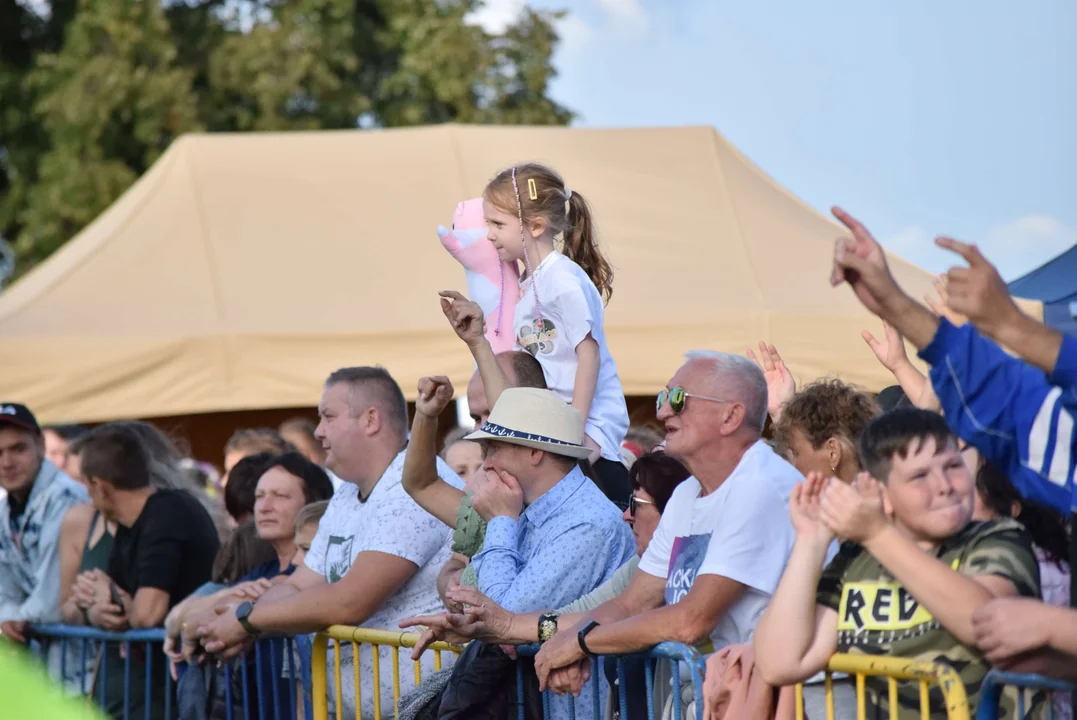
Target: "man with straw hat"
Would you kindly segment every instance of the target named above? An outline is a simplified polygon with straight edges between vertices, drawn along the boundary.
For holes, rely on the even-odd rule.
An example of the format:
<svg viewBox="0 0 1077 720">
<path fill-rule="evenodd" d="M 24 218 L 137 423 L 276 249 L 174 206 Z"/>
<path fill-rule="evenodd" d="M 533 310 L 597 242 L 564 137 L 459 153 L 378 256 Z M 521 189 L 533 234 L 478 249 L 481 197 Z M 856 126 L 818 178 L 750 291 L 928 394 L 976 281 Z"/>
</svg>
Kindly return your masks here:
<svg viewBox="0 0 1077 720">
<path fill-rule="evenodd" d="M 483 444 L 485 458 L 482 471 L 475 476 L 473 505 L 489 524 L 483 548 L 474 558 L 481 591 L 509 609 L 525 611 L 572 600 L 589 592 L 610 577 L 634 552 L 634 541 L 618 510 L 580 470 L 577 461 L 589 455 L 583 443 L 583 425 L 577 412 L 551 391 L 532 388 L 508 388 L 500 396 L 487 422 L 465 438 Z"/>
<path fill-rule="evenodd" d="M 563 605 L 583 596 L 606 581 L 635 552 L 634 539 L 618 508 L 581 471 L 577 462 L 590 453 L 583 443 L 583 425 L 579 414 L 552 391 L 533 388 L 506 388 L 500 395 L 488 419 L 466 439 L 481 443 L 484 451 L 484 465 L 471 481 L 473 506 L 488 523 L 484 545 L 472 560 L 478 575 L 478 589 L 504 607 L 516 612 L 526 612 Z M 447 402 L 453 391 L 446 378 L 426 378 L 421 382 L 419 403 L 437 398 Z M 469 702 L 465 686 L 456 685 L 457 675 L 464 673 L 468 658 L 461 658 L 440 709 Z M 570 698 L 555 698 L 551 708 L 555 717 L 567 717 Z M 576 702 L 578 709 L 589 709 L 589 688 Z"/>
</svg>

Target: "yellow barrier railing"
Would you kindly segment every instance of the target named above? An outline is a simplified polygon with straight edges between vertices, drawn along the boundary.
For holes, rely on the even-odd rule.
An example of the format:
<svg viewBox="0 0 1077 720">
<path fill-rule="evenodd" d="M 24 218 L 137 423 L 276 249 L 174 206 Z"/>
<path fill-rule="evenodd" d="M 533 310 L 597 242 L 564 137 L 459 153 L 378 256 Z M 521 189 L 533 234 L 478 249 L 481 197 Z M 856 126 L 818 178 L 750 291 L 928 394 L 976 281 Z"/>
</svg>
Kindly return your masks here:
<svg viewBox="0 0 1077 720">
<path fill-rule="evenodd" d="M 400 648 L 414 648 L 421 635 L 411 632 L 382 631 L 348 626 L 332 626 L 326 630 L 317 634 L 314 641 L 312 655 L 312 699 L 314 720 L 328 720 L 328 676 L 327 672 L 329 644 L 332 640 L 335 672 L 334 695 L 336 720 L 343 720 L 343 696 L 341 677 L 341 643 L 350 643 L 353 660 L 353 679 L 355 694 L 355 718 L 359 720 L 362 713 L 362 696 L 360 677 L 360 645 L 370 646 L 373 681 L 371 686 L 374 718 L 381 719 L 381 682 L 380 649 L 386 647 L 390 648 L 392 669 L 393 717 L 398 717 L 401 691 L 399 652 Z M 433 653 L 433 667 L 435 671 L 442 670 L 442 652 L 450 652 L 458 657 L 462 648 L 444 643 L 434 643 L 423 653 Z M 413 660 L 415 685 L 419 685 L 422 679 L 421 663 Z"/>
<path fill-rule="evenodd" d="M 898 681 L 914 681 L 919 683 L 921 720 L 927 720 L 931 717 L 929 691 L 931 685 L 937 685 L 942 692 L 948 720 L 970 720 L 970 711 L 964 685 L 955 671 L 945 665 L 893 657 L 852 654 L 836 654 L 829 660 L 825 677 L 826 715 L 827 720 L 834 720 L 834 699 L 831 673 L 842 673 L 855 676 L 858 720 L 866 719 L 866 677 L 885 677 L 888 682 L 888 703 L 890 720 L 899 719 L 898 690 Z M 796 685 L 796 720 L 804 720 L 803 684 Z"/>
</svg>

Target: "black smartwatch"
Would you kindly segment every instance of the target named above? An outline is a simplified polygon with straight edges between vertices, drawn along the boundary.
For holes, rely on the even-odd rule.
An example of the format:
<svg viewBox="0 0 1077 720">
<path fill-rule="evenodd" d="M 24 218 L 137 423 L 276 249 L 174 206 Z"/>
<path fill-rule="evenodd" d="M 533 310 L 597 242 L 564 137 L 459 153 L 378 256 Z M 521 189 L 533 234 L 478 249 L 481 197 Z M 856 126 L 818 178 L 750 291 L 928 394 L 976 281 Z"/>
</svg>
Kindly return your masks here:
<svg viewBox="0 0 1077 720">
<path fill-rule="evenodd" d="M 544 643 L 551 639 L 556 634 L 558 627 L 558 615 L 551 613 L 543 613 L 538 620 L 538 639 L 540 643 Z"/>
<path fill-rule="evenodd" d="M 254 602 L 248 600 L 242 603 L 236 608 L 235 617 L 249 635 L 258 635 L 258 631 L 253 626 L 248 619 L 254 607 Z"/>
<path fill-rule="evenodd" d="M 595 621 L 591 621 L 582 628 L 578 633 L 578 642 L 581 649 L 585 654 L 591 657 L 595 657 L 595 654 L 590 651 L 586 644 L 585 639 L 587 635 L 597 627 L 599 626 L 599 623 Z"/>
</svg>

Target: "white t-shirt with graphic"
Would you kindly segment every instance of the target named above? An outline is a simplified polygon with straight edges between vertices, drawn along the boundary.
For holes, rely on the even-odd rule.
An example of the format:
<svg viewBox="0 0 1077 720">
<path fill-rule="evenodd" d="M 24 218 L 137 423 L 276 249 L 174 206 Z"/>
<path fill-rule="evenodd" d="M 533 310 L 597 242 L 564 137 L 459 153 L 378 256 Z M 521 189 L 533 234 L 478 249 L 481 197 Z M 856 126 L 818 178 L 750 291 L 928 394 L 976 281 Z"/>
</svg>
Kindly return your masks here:
<svg viewBox="0 0 1077 720">
<path fill-rule="evenodd" d="M 534 270 L 534 275 L 521 282 L 521 293 L 515 312 L 516 343 L 519 348 L 533 354 L 542 366 L 548 387 L 568 403 L 572 401 L 577 365 L 576 349 L 589 333 L 599 346 L 599 370 L 595 393 L 585 427 L 586 434 L 600 446 L 602 458 L 621 462 L 620 447 L 629 426 L 628 413 L 616 365 L 608 349 L 604 329 L 604 309 L 600 293 L 581 267 L 557 251 L 549 254 Z M 535 290 L 537 285 L 539 307 L 536 314 Z"/>
<path fill-rule="evenodd" d="M 401 483 L 405 452 L 401 452 L 385 471 L 365 502 L 359 499 L 357 485 L 343 482 L 333 496 L 305 559 L 306 565 L 332 583 L 339 581 L 348 571 L 360 552 L 373 551 L 394 555 L 414 563 L 420 569 L 361 626 L 366 628 L 399 631 L 399 622 L 407 617 L 439 612 L 442 608 L 436 589 L 437 574 L 450 556 L 452 530 L 417 505 L 406 492 Z M 360 655 L 360 674 L 364 717 L 373 714 L 373 674 L 370 647 L 363 644 Z M 349 643 L 341 643 L 344 716 L 354 717 L 353 657 Z M 392 666 L 389 648 L 383 648 L 379 654 L 382 716 L 392 716 Z M 401 693 L 414 687 L 414 672 L 408 649 L 399 652 Z M 463 483 L 439 457 L 437 467 L 439 477 L 462 490 Z M 424 676 L 434 671 L 432 654 L 426 652 L 422 666 Z M 330 686 L 334 684 L 334 655 L 331 641 L 328 672 Z M 453 660 L 447 655 L 444 659 L 446 666 Z M 331 686 L 329 697 L 335 696 Z"/>
<path fill-rule="evenodd" d="M 688 593 L 698 575 L 720 575 L 746 585 L 748 589 L 720 621 L 710 636 L 714 652 L 730 644 L 750 642 L 757 623 L 775 590 L 791 553 L 795 536 L 788 512 L 788 502 L 793 486 L 804 477 L 761 440 L 747 450 L 733 472 L 717 490 L 701 497 L 702 486 L 693 476 L 685 480 L 673 492 L 647 550 L 641 559 L 639 569 L 654 576 L 666 578 L 665 602 L 675 604 Z"/>
</svg>

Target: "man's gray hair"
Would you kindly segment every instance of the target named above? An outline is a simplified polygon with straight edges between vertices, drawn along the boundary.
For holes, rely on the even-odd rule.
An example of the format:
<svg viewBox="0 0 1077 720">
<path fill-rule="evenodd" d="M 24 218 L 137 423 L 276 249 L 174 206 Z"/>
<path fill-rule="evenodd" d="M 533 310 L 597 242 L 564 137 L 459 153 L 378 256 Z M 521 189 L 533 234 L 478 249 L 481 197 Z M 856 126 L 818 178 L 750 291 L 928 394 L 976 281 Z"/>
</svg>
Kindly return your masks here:
<svg viewBox="0 0 1077 720">
<path fill-rule="evenodd" d="M 716 369 L 716 375 L 735 377 L 735 382 L 729 384 L 745 407 L 745 424 L 762 433 L 768 413 L 768 394 L 766 380 L 762 371 L 757 364 L 745 356 L 709 350 L 692 350 L 685 354 L 685 360 L 706 360 L 712 362 Z"/>
</svg>

